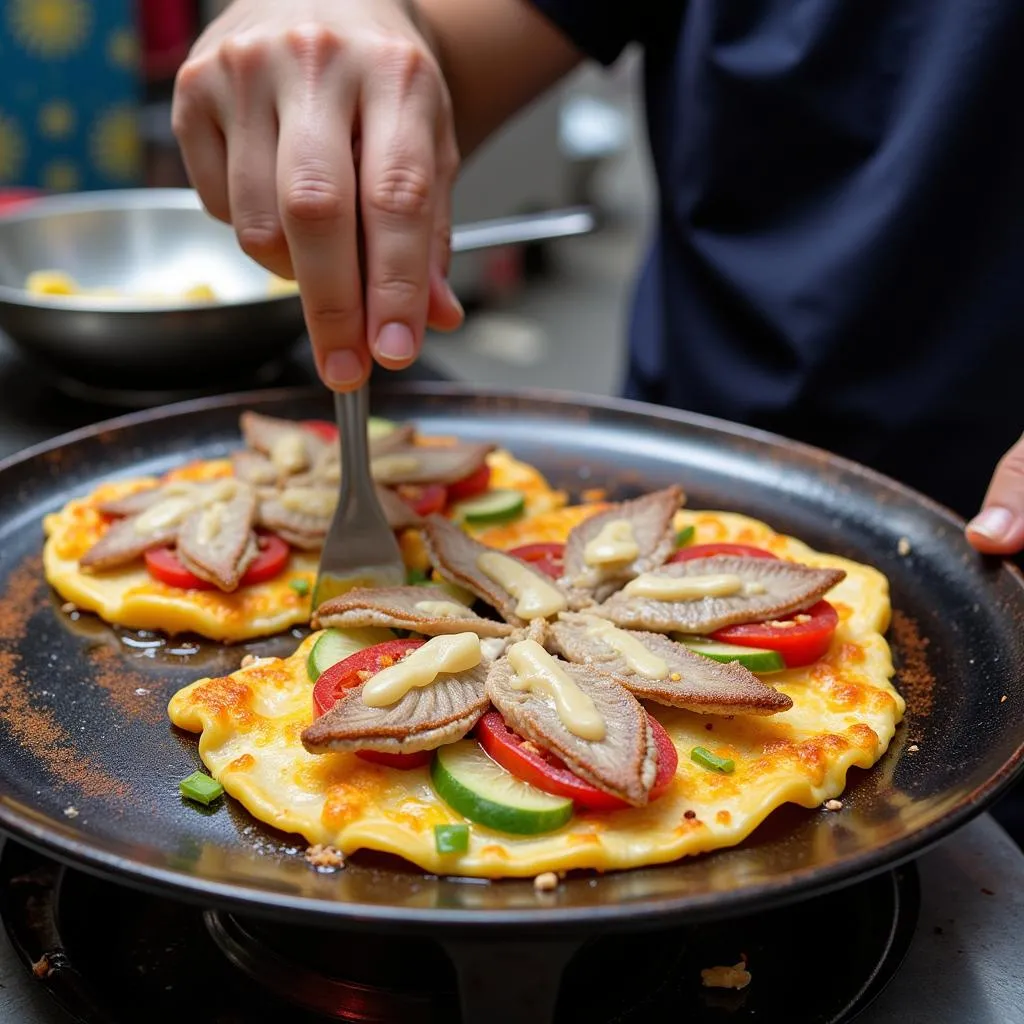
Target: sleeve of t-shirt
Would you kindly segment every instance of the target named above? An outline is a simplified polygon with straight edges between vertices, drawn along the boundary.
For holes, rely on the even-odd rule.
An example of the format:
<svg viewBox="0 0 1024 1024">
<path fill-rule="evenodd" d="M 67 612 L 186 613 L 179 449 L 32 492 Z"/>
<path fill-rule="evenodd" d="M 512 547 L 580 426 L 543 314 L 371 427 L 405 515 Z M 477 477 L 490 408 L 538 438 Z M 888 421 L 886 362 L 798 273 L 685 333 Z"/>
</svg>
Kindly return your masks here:
<svg viewBox="0 0 1024 1024">
<path fill-rule="evenodd" d="M 642 40 L 645 26 L 660 3 L 665 4 L 668 0 L 529 0 L 533 5 L 570 39 L 573 44 L 585 54 L 606 65 L 613 64 L 628 44 Z"/>
</svg>

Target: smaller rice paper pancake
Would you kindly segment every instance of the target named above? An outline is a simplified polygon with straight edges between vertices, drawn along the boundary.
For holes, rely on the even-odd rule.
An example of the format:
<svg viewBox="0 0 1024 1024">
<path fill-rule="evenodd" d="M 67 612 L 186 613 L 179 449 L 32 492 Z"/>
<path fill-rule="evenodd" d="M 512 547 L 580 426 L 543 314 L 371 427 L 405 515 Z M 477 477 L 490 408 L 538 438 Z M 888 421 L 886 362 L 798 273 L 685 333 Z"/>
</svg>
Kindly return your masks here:
<svg viewBox="0 0 1024 1024">
<path fill-rule="evenodd" d="M 157 485 L 158 479 L 150 477 L 104 484 L 87 497 L 70 501 L 62 510 L 44 518 L 46 537 L 43 555 L 45 577 L 65 601 L 73 602 L 80 610 L 93 612 L 108 622 L 130 629 L 151 630 L 168 634 L 195 633 L 218 641 L 237 642 L 274 634 L 309 621 L 311 610 L 310 592 L 316 577 L 318 553 L 292 550 L 287 566 L 278 576 L 264 583 L 244 586 L 229 594 L 216 590 L 186 590 L 154 580 L 141 560 L 114 570 L 90 573 L 82 570 L 78 561 L 106 530 L 109 521 L 98 510 L 99 505 Z M 168 474 L 166 480 L 204 481 L 233 475 L 229 460 L 213 460 L 187 465 Z"/>
<path fill-rule="evenodd" d="M 153 476 L 106 484 L 43 519 L 46 539 L 43 555 L 45 577 L 64 600 L 107 621 L 129 629 L 152 630 L 169 635 L 195 633 L 217 641 L 236 642 L 277 634 L 297 625 L 308 624 L 311 614 L 311 593 L 316 577 L 320 551 L 293 548 L 284 572 L 264 583 L 244 586 L 229 594 L 216 590 L 188 590 L 163 584 L 150 575 L 141 559 L 117 569 L 94 572 L 83 571 L 78 561 L 106 531 L 111 520 L 99 512 L 97 506 L 155 486 L 162 481 Z M 516 487 L 524 493 L 528 512 L 547 512 L 565 505 L 565 494 L 552 489 L 536 469 L 512 458 L 506 451 L 490 453 L 491 487 Z M 230 459 L 197 461 L 173 470 L 161 479 L 199 482 L 232 477 L 234 470 Z M 404 556 L 408 566 L 422 568 L 426 563 L 418 530 L 407 530 L 400 536 Z"/>
<path fill-rule="evenodd" d="M 176 726 L 200 734 L 199 753 L 210 772 L 257 818 L 278 829 L 301 834 L 310 843 L 327 843 L 348 854 L 364 848 L 398 854 L 426 871 L 494 878 L 576 869 L 613 870 L 659 864 L 737 844 L 778 807 L 790 801 L 810 809 L 842 793 L 850 767 L 870 768 L 886 750 L 905 705 L 892 683 L 893 665 L 883 633 L 891 616 L 887 580 L 875 569 L 812 550 L 754 520 L 733 514 L 682 511 L 677 526 L 695 525 L 697 542 L 730 541 L 764 546 L 783 558 L 844 569 L 848 575 L 827 597 L 839 611 L 840 623 L 830 652 L 816 664 L 771 675 L 771 683 L 794 700 L 791 710 L 769 718 L 713 718 L 651 705 L 648 709 L 668 731 L 680 755 L 676 777 L 664 796 L 643 807 L 607 813 L 579 812 L 558 831 L 534 837 L 510 836 L 471 823 L 468 852 L 441 856 L 435 850 L 434 825 L 465 822 L 433 793 L 426 767 L 405 772 L 367 763 L 351 754 L 310 755 L 302 746 L 299 735 L 312 718 L 311 685 L 304 666 L 314 635 L 290 658 L 264 661 L 224 678 L 200 680 L 179 692 L 170 702 L 169 715 Z M 545 514 L 543 530 L 535 530 L 526 519 L 516 528 L 500 527 L 504 547 L 537 540 L 563 540 L 580 516 L 578 508 Z M 715 773 L 692 761 L 689 752 L 698 745 L 736 761 L 733 774 Z"/>
</svg>

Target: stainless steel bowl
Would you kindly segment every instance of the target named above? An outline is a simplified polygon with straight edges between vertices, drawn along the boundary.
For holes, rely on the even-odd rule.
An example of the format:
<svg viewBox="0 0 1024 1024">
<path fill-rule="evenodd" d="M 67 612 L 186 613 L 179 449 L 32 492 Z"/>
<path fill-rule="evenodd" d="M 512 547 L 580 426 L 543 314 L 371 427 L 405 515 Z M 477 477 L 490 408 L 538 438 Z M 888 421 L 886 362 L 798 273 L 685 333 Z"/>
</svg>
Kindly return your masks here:
<svg viewBox="0 0 1024 1024">
<path fill-rule="evenodd" d="M 134 405 L 156 404 L 177 397 L 265 383 L 305 329 L 298 294 L 270 294 L 271 275 L 242 252 L 232 229 L 208 216 L 192 189 L 142 189 L 97 192 L 41 198 L 0 216 L 0 329 L 51 378 L 71 392 Z M 595 228 L 594 214 L 584 209 L 570 209 L 463 225 L 453 230 L 453 251 L 465 253 L 501 245 L 514 245 L 586 234 Z M 218 299 L 201 303 L 36 295 L 25 290 L 28 275 L 41 269 L 68 273 L 82 288 L 113 287 L 121 296 L 150 293 L 179 294 L 198 284 L 210 285 Z"/>
<path fill-rule="evenodd" d="M 207 215 L 193 191 L 181 189 L 138 189 L 46 197 L 21 206 L 0 217 L 0 329 L 50 376 L 104 391 L 130 389 L 153 393 L 212 390 L 222 383 L 244 380 L 287 353 L 304 330 L 300 301 L 296 294 L 271 295 L 269 274 L 240 250 L 232 229 Z M 179 293 L 200 282 L 212 287 L 218 299 L 206 303 L 136 302 L 88 297 L 38 296 L 24 290 L 27 276 L 38 269 L 66 272 L 85 288 L 110 286 L 122 293 Z"/>
</svg>

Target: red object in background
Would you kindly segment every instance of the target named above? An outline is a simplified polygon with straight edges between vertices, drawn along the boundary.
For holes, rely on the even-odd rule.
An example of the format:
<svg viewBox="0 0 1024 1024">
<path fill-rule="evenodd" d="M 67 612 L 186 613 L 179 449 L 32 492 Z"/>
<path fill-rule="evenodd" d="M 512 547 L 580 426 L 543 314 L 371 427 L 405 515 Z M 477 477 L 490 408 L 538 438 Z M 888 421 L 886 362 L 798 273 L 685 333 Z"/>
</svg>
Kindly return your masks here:
<svg viewBox="0 0 1024 1024">
<path fill-rule="evenodd" d="M 0 214 L 23 204 L 31 201 L 42 194 L 38 190 L 23 188 L 12 188 L 8 189 L 0 189 Z"/>
<path fill-rule="evenodd" d="M 192 43 L 198 33 L 197 5 L 194 0 L 143 0 L 137 5 L 140 21 L 140 33 L 145 76 L 150 80 L 172 78 L 185 58 Z"/>
</svg>

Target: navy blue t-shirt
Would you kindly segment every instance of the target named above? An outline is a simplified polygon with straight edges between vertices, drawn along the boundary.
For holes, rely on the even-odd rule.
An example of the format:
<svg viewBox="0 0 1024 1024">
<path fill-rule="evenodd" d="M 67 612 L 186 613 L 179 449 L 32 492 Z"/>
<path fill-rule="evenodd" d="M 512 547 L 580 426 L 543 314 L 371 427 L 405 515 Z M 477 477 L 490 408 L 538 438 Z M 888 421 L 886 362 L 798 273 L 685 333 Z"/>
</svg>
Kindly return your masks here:
<svg viewBox="0 0 1024 1024">
<path fill-rule="evenodd" d="M 648 128 L 660 192 L 657 234 L 639 280 L 631 326 L 629 395 L 750 424 L 828 447 L 903 479 L 966 513 L 974 513 L 996 461 L 1024 427 L 1024 1 L 1003 0 L 532 0 L 583 52 L 611 64 L 630 41 L 644 46 Z"/>
</svg>

